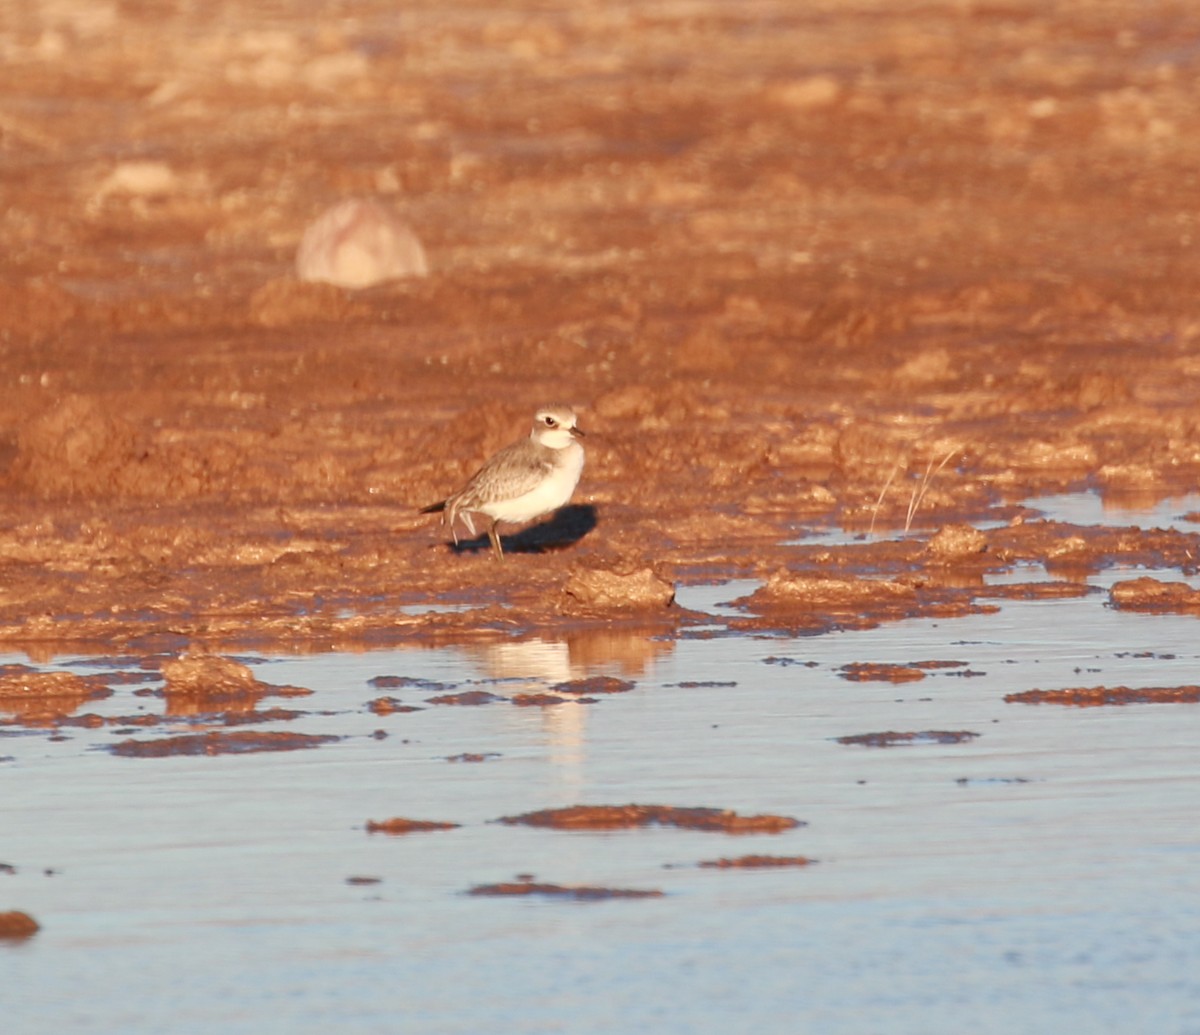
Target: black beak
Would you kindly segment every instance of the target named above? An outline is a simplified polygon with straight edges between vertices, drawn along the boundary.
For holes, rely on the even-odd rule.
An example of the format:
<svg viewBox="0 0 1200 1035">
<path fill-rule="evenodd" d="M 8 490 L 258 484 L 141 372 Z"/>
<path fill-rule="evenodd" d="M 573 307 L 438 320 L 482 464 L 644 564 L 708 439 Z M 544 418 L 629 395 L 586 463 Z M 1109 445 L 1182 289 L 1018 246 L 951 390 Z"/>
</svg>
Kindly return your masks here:
<svg viewBox="0 0 1200 1035">
<path fill-rule="evenodd" d="M 584 431 L 577 427 L 573 427 L 569 430 L 571 435 L 577 437 L 586 437 Z"/>
</svg>

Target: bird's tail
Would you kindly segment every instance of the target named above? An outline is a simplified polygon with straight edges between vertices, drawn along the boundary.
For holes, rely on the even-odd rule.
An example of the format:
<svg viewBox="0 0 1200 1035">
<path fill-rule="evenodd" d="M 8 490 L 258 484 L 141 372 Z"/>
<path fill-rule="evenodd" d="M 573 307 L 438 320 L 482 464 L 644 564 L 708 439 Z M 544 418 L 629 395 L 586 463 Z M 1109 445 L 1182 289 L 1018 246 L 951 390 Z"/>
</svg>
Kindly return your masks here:
<svg viewBox="0 0 1200 1035">
<path fill-rule="evenodd" d="M 419 512 L 423 514 L 444 512 L 447 500 L 443 500 L 422 508 Z"/>
</svg>

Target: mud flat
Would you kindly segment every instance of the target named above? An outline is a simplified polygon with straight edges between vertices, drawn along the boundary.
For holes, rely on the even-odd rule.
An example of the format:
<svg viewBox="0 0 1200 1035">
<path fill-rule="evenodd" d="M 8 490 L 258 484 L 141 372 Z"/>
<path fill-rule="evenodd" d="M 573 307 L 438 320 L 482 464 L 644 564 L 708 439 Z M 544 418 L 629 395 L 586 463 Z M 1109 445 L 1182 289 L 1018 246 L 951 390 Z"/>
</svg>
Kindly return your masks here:
<svg viewBox="0 0 1200 1035">
<path fill-rule="evenodd" d="M 316 650 L 435 634 L 440 629 L 526 629 L 580 620 L 626 579 L 625 600 L 646 611 L 667 599 L 627 581 L 636 571 L 669 587 L 700 575 L 770 574 L 795 559 L 781 543 L 808 527 L 923 531 L 1008 515 L 1019 498 L 1087 483 L 1112 496 L 1152 499 L 1199 484 L 1195 221 L 1200 117 L 1189 96 L 1197 55 L 1162 41 L 1192 38 L 1195 13 L 1180 3 L 998 6 L 862 2 L 854 5 L 507 5 L 492 17 L 363 1 L 319 25 L 299 2 L 259 11 L 168 4 L 38 5 L 0 29 L 3 150 L 0 387 L 0 638 L 14 646 L 151 637 L 164 646 L 234 638 Z M 513 535 L 511 564 L 492 565 L 480 541 L 453 551 L 444 532 L 415 513 L 525 428 L 532 407 L 554 397 L 578 404 L 590 433 L 588 464 L 574 506 L 549 527 Z M 346 197 L 376 198 L 422 241 L 429 271 L 360 290 L 297 280 L 293 260 L 308 223 Z M 981 550 L 967 532 L 936 539 L 932 560 L 966 563 Z M 469 614 L 404 615 L 399 607 L 430 602 L 469 603 Z M 1060 560 L 1086 566 L 1087 547 Z"/>
<path fill-rule="evenodd" d="M 0 970 L 22 993 L 4 1000 L 12 1031 L 204 1030 L 375 1031 L 771 1032 L 956 1031 L 1191 1031 L 1197 954 L 1194 743 L 1200 553 L 1200 216 L 1200 15 L 1178 0 L 549 3 L 524 0 L 483 8 L 354 0 L 335 6 L 58 1 L 14 7 L 0 22 L 0 770 L 15 790 L 0 796 Z M 588 459 L 575 499 L 549 521 L 505 532 L 505 562 L 418 514 L 526 428 L 534 406 L 561 399 L 579 409 Z M 1120 508 L 1094 519 L 1039 509 L 1035 500 L 1075 497 Z M 1183 500 L 1161 525 L 1111 516 L 1162 511 Z"/>
</svg>

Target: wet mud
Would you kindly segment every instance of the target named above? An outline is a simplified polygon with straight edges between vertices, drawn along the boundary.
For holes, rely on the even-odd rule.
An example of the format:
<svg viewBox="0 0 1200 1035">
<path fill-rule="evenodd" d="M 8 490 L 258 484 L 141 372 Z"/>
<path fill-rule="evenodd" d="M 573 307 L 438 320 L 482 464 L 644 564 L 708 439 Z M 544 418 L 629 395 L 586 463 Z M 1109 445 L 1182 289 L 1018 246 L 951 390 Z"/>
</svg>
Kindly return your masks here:
<svg viewBox="0 0 1200 1035">
<path fill-rule="evenodd" d="M 0 940 L 21 941 L 31 937 L 40 930 L 40 924 L 29 914 L 19 911 L 0 912 Z"/>
<path fill-rule="evenodd" d="M 108 698 L 113 692 L 105 676 L 82 677 L 68 672 L 44 672 L 22 664 L 0 665 L 0 726 L 6 722 L 5 715 L 12 716 L 12 721 L 30 725 L 50 725 L 69 716 L 88 702 Z"/>
<path fill-rule="evenodd" d="M 1070 688 L 1049 691 L 1037 689 L 1005 695 L 1004 701 L 1031 704 L 1055 704 L 1079 707 L 1159 703 L 1200 703 L 1200 686 L 1187 686 L 1130 688 L 1125 686 L 1106 687 Z"/>
<path fill-rule="evenodd" d="M 409 10 L 400 48 L 390 6 L 362 0 L 347 19 L 317 28 L 301 3 L 251 9 L 129 2 L 76 18 L 72 2 L 34 6 L 0 29 L 3 162 L 0 276 L 0 642 L 44 656 L 67 647 L 176 653 L 195 643 L 328 651 L 415 639 L 488 638 L 639 615 L 665 632 L 700 620 L 669 604 L 678 585 L 723 576 L 763 580 L 741 631 L 822 629 L 980 608 L 971 579 L 1025 557 L 1068 577 L 1150 553 L 1194 569 L 1199 545 L 1132 530 L 1103 539 L 1026 514 L 1021 498 L 1086 485 L 1112 498 L 1154 500 L 1200 482 L 1194 170 L 1200 121 L 1189 90 L 1196 58 L 1130 23 L 1188 39 L 1188 9 L 1170 2 L 1015 6 L 1016 18 L 963 4 L 884 3 L 779 9 L 711 3 L 612 12 L 592 2 L 561 10 L 517 2 L 494 24 L 431 7 Z M 416 513 L 525 429 L 532 408 L 550 397 L 577 404 L 589 430 L 587 465 L 573 506 L 535 528 L 506 530 L 504 564 Z M 386 280 L 360 289 L 301 277 L 364 284 L 343 240 L 365 224 Z M 910 537 L 900 547 L 804 545 L 807 530 Z M 1025 523 L 984 534 L 983 519 Z M 410 613 L 429 601 L 466 610 Z"/>
<path fill-rule="evenodd" d="M 342 738 L 333 735 L 305 734 L 282 731 L 250 731 L 230 732 L 211 730 L 203 733 L 175 735 L 153 740 L 124 739 L 108 746 L 108 751 L 117 756 L 131 758 L 157 758 L 182 755 L 206 755 L 210 756 L 277 751 L 303 750 L 334 742 Z"/>
<path fill-rule="evenodd" d="M 900 732 L 894 731 L 878 732 L 841 736 L 835 739 L 841 744 L 871 747 L 889 747 L 905 745 L 936 744 L 956 744 L 968 742 L 980 736 L 977 732 L 967 731 L 929 730 Z"/>
<path fill-rule="evenodd" d="M 1118 583 L 1112 587 L 1109 594 L 1112 605 L 1119 609 L 1144 612 L 1200 614 L 1200 591 L 1183 582 L 1169 582 L 1148 577 L 1144 577 Z"/>
<path fill-rule="evenodd" d="M 608 830 L 660 825 L 692 830 L 737 834 L 779 833 L 805 825 L 802 821 L 789 817 L 769 815 L 742 816 L 730 810 L 700 807 L 682 807 L 634 804 L 622 806 L 576 806 L 538 811 L 515 816 L 502 817 L 499 822 L 510 825 L 525 825 L 566 830 Z"/>
<path fill-rule="evenodd" d="M 425 699 L 428 704 L 472 707 L 485 705 L 500 702 L 506 700 L 503 696 L 480 690 L 472 690 L 459 693 L 439 695 Z"/>
<path fill-rule="evenodd" d="M 556 684 L 550 688 L 555 692 L 575 695 L 592 694 L 616 694 L 630 692 L 637 686 L 635 682 L 610 676 L 593 676 Z"/>
<path fill-rule="evenodd" d="M 699 868 L 732 869 L 770 869 L 792 867 L 802 867 L 810 865 L 818 861 L 802 856 L 745 855 L 734 858 L 724 858 L 702 861 L 696 864 Z"/>
<path fill-rule="evenodd" d="M 417 820 L 400 817 L 394 817 L 383 821 L 367 821 L 366 826 L 367 833 L 383 833 L 389 835 L 403 835 L 415 832 L 426 832 L 447 830 L 456 828 L 460 825 L 452 822 Z"/>
<path fill-rule="evenodd" d="M 863 662 L 844 665 L 839 673 L 842 678 L 855 682 L 874 681 L 881 681 L 897 683 L 917 681 L 926 678 L 926 673 L 921 668 L 914 666 L 880 663 L 869 663 Z"/>
<path fill-rule="evenodd" d="M 512 704 L 519 707 L 550 707 L 570 703 L 581 705 L 587 705 L 596 703 L 598 699 L 590 697 L 568 697 L 557 694 L 540 692 L 514 694 L 509 700 Z"/>
<path fill-rule="evenodd" d="M 474 886 L 468 892 L 473 896 L 508 897 L 542 896 L 580 901 L 599 901 L 613 899 L 629 899 L 662 898 L 665 892 L 657 889 L 627 889 L 581 885 L 562 885 L 535 881 L 531 878 L 511 882 Z"/>
<path fill-rule="evenodd" d="M 396 697 L 385 696 L 371 700 L 368 704 L 369 710 L 378 715 L 400 714 L 416 712 L 422 710 L 418 707 L 406 704 Z"/>
</svg>

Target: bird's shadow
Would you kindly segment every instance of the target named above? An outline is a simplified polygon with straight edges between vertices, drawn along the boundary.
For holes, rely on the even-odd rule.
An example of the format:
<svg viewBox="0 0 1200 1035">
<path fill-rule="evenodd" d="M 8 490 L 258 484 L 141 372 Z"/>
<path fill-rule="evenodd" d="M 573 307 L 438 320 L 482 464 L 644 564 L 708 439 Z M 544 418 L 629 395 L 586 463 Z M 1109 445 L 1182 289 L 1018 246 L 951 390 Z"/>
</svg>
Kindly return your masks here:
<svg viewBox="0 0 1200 1035">
<path fill-rule="evenodd" d="M 500 535 L 505 553 L 544 553 L 568 548 L 576 544 L 593 530 L 598 524 L 598 514 L 595 506 L 588 504 L 572 504 L 560 508 L 550 519 L 520 530 L 512 535 Z M 467 553 L 490 549 L 490 543 L 486 533 L 471 539 L 461 539 L 450 547 L 457 553 Z"/>
</svg>

